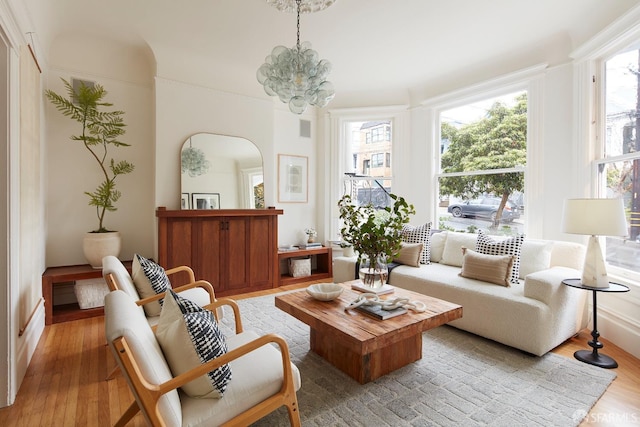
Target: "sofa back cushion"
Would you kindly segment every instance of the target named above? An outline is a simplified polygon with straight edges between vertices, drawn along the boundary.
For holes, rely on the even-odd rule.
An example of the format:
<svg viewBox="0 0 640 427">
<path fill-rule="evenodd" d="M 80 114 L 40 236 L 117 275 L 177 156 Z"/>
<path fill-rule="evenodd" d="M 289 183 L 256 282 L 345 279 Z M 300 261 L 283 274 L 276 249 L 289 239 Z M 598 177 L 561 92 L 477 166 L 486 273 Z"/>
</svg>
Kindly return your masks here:
<svg viewBox="0 0 640 427">
<path fill-rule="evenodd" d="M 522 245 L 521 250 L 520 270 L 519 273 L 521 279 L 524 279 L 528 274 L 548 269 L 551 264 L 551 256 L 554 245 L 554 241 L 545 240 L 525 239 Z"/>
<path fill-rule="evenodd" d="M 476 250 L 477 233 L 470 233 L 454 232 L 448 231 L 440 263 L 453 266 L 461 267 L 463 258 L 462 248 L 464 247 L 472 250 Z"/>
<path fill-rule="evenodd" d="M 550 267 L 562 266 L 582 271 L 586 250 L 586 246 L 580 243 L 561 241 L 554 241 L 553 248 L 551 254 Z"/>
</svg>

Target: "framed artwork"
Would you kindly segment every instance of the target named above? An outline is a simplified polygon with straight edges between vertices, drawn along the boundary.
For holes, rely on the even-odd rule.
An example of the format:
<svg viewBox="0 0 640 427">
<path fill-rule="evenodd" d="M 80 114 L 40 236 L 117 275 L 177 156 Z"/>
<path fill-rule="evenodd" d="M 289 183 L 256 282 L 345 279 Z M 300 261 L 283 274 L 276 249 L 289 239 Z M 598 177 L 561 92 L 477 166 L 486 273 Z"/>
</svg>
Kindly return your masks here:
<svg viewBox="0 0 640 427">
<path fill-rule="evenodd" d="M 192 209 L 220 209 L 220 193 L 192 193 Z"/>
<path fill-rule="evenodd" d="M 181 193 L 181 209 L 185 210 L 190 209 L 190 204 L 191 206 L 189 193 Z"/>
<path fill-rule="evenodd" d="M 285 203 L 308 203 L 308 158 L 305 156 L 300 156 L 280 154 L 278 156 L 278 201 Z"/>
</svg>

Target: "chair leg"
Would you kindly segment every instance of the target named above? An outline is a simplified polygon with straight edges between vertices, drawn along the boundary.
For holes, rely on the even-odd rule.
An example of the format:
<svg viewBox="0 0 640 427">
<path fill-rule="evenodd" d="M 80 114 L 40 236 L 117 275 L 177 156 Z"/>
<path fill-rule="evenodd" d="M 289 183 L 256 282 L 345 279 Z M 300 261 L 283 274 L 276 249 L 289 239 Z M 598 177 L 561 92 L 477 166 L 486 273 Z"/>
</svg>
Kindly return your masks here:
<svg viewBox="0 0 640 427">
<path fill-rule="evenodd" d="M 138 406 L 136 401 L 134 399 L 134 401 L 120 418 L 115 424 L 114 427 L 124 427 L 140 410 Z"/>
<path fill-rule="evenodd" d="M 111 371 L 105 379 L 107 381 L 109 381 L 114 378 L 119 369 L 120 368 L 116 365 Z"/>
<path fill-rule="evenodd" d="M 290 421 L 290 425 L 293 427 L 301 427 L 301 421 L 298 409 L 297 398 L 294 401 L 286 405 Z"/>
</svg>

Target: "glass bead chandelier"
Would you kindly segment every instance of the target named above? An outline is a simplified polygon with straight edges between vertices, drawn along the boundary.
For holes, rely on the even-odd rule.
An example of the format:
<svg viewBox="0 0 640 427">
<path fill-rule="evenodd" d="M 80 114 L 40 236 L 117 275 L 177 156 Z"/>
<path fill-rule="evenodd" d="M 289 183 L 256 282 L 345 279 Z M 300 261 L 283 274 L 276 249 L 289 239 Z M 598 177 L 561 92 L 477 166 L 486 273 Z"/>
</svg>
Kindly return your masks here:
<svg viewBox="0 0 640 427">
<path fill-rule="evenodd" d="M 266 93 L 271 96 L 278 96 L 282 102 L 289 104 L 289 108 L 293 113 L 302 114 L 310 104 L 319 107 L 325 107 L 335 95 L 333 84 L 326 79 L 331 69 L 331 64 L 326 59 L 319 60 L 319 54 L 312 49 L 309 42 L 300 43 L 300 12 L 313 12 L 322 10 L 334 3 L 335 0 L 304 0 L 295 0 L 295 9 L 293 9 L 293 0 L 266 0 L 269 4 L 282 11 L 297 11 L 297 45 L 290 49 L 284 46 L 276 46 L 266 58 L 264 64 L 257 70 L 257 79 L 264 87 Z"/>
</svg>

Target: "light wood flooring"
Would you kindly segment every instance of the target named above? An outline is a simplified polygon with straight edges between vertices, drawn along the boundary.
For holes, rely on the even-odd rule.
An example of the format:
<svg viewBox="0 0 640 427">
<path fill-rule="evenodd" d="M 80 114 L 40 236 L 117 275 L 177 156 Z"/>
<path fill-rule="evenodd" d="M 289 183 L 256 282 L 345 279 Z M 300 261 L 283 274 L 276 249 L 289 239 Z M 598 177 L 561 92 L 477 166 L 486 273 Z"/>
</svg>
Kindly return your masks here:
<svg viewBox="0 0 640 427">
<path fill-rule="evenodd" d="M 8 427 L 19 426 L 109 426 L 114 424 L 132 401 L 132 396 L 122 375 L 118 372 L 112 380 L 104 380 L 116 363 L 105 344 L 103 316 L 46 326 L 14 405 L 0 409 L 0 425 Z M 620 367 L 615 370 L 617 377 L 591 411 L 582 426 L 606 426 L 640 425 L 640 361 L 605 339 L 601 339 L 605 346 L 602 352 L 616 359 Z M 573 352 L 580 349 L 588 349 L 587 341 L 591 338 L 587 329 L 555 349 L 554 353 L 573 358 Z M 238 299 L 303 287 L 308 284 L 299 284 L 280 288 L 276 290 L 242 295 L 233 298 Z M 138 413 L 128 426 L 145 426 L 144 418 Z"/>
</svg>

